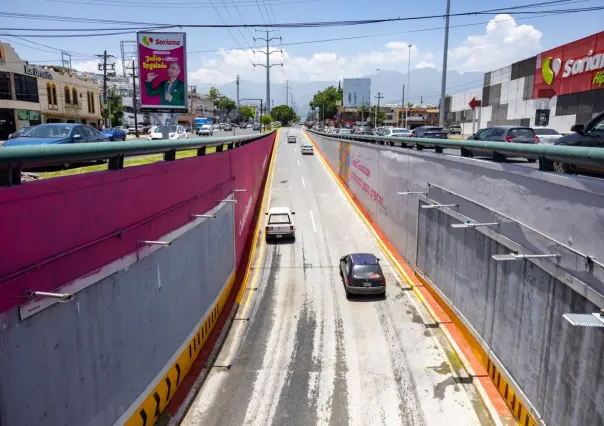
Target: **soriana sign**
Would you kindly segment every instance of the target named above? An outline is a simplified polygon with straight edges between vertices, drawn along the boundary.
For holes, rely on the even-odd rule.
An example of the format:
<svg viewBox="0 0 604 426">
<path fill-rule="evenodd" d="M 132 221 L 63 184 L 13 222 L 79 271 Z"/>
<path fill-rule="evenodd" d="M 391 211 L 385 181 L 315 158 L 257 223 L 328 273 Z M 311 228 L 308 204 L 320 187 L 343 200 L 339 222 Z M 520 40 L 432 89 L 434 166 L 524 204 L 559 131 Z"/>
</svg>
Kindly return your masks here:
<svg viewBox="0 0 604 426">
<path fill-rule="evenodd" d="M 604 87 L 604 31 L 594 35 L 548 51 L 538 55 L 533 94 L 533 98 L 543 98 L 591 90 Z"/>
<path fill-rule="evenodd" d="M 139 74 L 140 83 L 141 111 L 172 112 L 187 112 L 187 85 L 185 33 L 137 32 L 138 44 Z"/>
</svg>

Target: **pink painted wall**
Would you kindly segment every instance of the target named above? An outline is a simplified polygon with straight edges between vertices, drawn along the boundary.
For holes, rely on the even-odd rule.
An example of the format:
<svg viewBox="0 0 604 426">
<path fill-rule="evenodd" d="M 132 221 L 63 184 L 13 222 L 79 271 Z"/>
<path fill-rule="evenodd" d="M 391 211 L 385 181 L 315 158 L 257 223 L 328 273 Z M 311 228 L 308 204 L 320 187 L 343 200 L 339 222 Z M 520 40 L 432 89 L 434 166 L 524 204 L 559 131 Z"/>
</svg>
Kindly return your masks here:
<svg viewBox="0 0 604 426">
<path fill-rule="evenodd" d="M 236 189 L 248 189 L 234 194 L 239 203 L 235 206 L 237 264 L 239 264 L 244 244 L 250 229 L 252 215 L 274 141 L 274 134 L 250 144 L 231 150 L 206 156 L 129 168 L 117 171 L 103 171 L 36 182 L 0 189 L 0 312 L 6 311 L 26 301 L 23 293 L 29 289 L 48 292 L 138 249 L 136 240 L 153 240 L 189 222 L 191 213 L 202 213 L 210 209 Z"/>
</svg>

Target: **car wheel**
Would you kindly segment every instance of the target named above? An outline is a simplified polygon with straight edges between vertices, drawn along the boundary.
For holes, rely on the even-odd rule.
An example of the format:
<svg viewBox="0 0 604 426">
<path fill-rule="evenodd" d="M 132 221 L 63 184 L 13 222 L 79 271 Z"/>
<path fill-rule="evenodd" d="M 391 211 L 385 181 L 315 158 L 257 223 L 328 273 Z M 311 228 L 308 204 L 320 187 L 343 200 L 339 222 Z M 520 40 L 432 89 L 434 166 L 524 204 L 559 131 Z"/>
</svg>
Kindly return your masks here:
<svg viewBox="0 0 604 426">
<path fill-rule="evenodd" d="M 566 164 L 562 162 L 553 162 L 553 170 L 558 173 L 567 173 L 565 174 L 571 173 L 571 170 L 570 165 Z"/>
<path fill-rule="evenodd" d="M 351 299 L 352 295 L 346 288 L 345 290 L 345 294 L 347 299 Z"/>
<path fill-rule="evenodd" d="M 537 160 L 538 159 L 533 159 L 527 158 L 527 161 L 531 163 L 535 163 Z"/>
</svg>

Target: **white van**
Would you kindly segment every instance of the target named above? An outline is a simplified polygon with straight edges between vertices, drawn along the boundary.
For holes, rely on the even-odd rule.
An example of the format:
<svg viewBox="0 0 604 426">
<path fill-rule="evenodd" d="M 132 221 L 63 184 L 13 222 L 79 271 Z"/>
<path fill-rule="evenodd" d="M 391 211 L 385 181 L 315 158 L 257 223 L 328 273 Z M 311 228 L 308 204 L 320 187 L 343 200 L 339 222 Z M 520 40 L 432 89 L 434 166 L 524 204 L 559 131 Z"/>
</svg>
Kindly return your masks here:
<svg viewBox="0 0 604 426">
<path fill-rule="evenodd" d="M 295 212 L 291 212 L 289 208 L 285 207 L 272 207 L 266 214 L 268 218 L 265 230 L 266 241 L 270 241 L 272 239 L 291 239 L 295 240 L 295 231 L 294 218 Z"/>
</svg>

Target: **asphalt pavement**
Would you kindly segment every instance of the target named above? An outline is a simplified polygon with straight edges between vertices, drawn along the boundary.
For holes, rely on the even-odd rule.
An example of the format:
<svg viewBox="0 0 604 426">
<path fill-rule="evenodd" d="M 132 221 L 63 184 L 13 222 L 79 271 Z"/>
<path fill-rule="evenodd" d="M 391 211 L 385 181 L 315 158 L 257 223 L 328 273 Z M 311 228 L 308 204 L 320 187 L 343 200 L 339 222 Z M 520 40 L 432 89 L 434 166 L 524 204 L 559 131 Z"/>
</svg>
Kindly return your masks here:
<svg viewBox="0 0 604 426">
<path fill-rule="evenodd" d="M 286 206 L 295 211 L 296 239 L 295 243 L 259 244 L 247 292 L 225 343 L 212 370 L 182 424 L 186 426 L 271 425 L 461 425 L 465 426 L 491 424 L 473 385 L 459 383 L 458 376 L 460 366 L 439 330 L 426 327 L 432 320 L 425 309 L 405 287 L 395 268 L 389 264 L 377 241 L 348 202 L 318 156 L 302 156 L 299 149 L 304 137 L 298 129 L 281 129 L 273 179 L 269 182 L 270 206 Z M 338 267 L 340 257 L 350 252 L 373 252 L 381 259 L 387 282 L 387 297 L 356 297 L 347 301 Z M 288 133 L 298 134 L 298 144 L 286 143 Z"/>
</svg>

